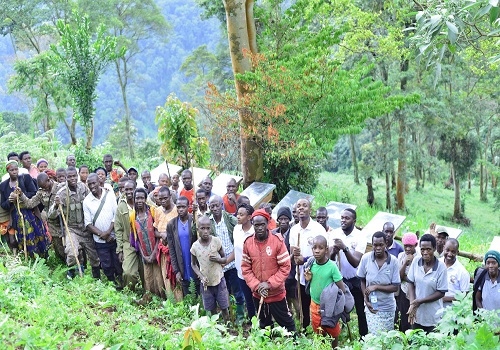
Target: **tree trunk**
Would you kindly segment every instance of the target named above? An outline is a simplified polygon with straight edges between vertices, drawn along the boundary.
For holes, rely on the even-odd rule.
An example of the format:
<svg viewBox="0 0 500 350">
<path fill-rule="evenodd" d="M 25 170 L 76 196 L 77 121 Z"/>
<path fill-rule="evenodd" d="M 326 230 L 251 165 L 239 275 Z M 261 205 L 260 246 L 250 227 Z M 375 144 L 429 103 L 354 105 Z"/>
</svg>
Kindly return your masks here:
<svg viewBox="0 0 500 350">
<path fill-rule="evenodd" d="M 392 207 L 391 190 L 391 186 L 390 175 L 388 171 L 385 171 L 386 193 L 386 209 L 391 211 Z"/>
<path fill-rule="evenodd" d="M 121 90 L 123 103 L 124 107 L 124 116 L 125 128 L 128 150 L 129 156 L 134 160 L 134 146 L 131 133 L 131 118 L 130 111 L 128 103 L 126 90 L 128 82 L 127 59 L 124 57 L 119 59 L 115 60 L 115 65 L 120 86 Z M 120 60 L 123 64 L 122 68 L 120 64 Z"/>
<path fill-rule="evenodd" d="M 471 193 L 471 174 L 469 170 L 468 177 L 468 193 Z"/>
<path fill-rule="evenodd" d="M 370 207 L 372 207 L 374 202 L 374 197 L 373 184 L 372 177 L 371 176 L 366 179 L 367 191 L 367 203 L 368 203 Z"/>
<path fill-rule="evenodd" d="M 454 169 L 452 164 L 451 168 L 454 186 L 454 196 L 455 194 L 454 202 L 454 206 L 453 217 L 457 219 L 461 219 L 462 217 L 461 207 L 460 190 L 460 185 L 459 180 L 456 176 Z"/>
<path fill-rule="evenodd" d="M 406 169 L 407 165 L 406 154 L 406 127 L 404 117 L 400 111 L 396 113 L 400 114 L 399 115 L 399 126 L 398 149 L 398 171 L 396 191 L 396 210 L 405 210 L 405 202 L 406 180 Z"/>
<path fill-rule="evenodd" d="M 358 166 L 355 146 L 355 138 L 353 134 L 349 134 L 350 147 L 351 153 L 352 163 L 354 175 L 354 181 L 358 186 L 359 184 Z"/>
<path fill-rule="evenodd" d="M 88 152 L 89 154 L 92 148 L 92 147 L 94 135 L 94 118 L 92 117 L 88 123 L 89 124 L 85 126 L 86 142 L 85 146 L 87 154 Z"/>
<path fill-rule="evenodd" d="M 243 102 L 245 96 L 248 92 L 245 87 L 240 81 L 236 79 L 237 74 L 242 74 L 252 69 L 250 58 L 244 55 L 244 49 L 256 54 L 256 40 L 255 21 L 253 17 L 253 12 L 254 0 L 223 0 L 226 14 L 229 47 L 232 65 L 233 73 L 235 77 L 235 88 L 239 102 Z M 241 150 L 241 160 L 244 188 L 256 181 L 260 180 L 263 176 L 263 169 L 262 148 L 257 136 L 252 134 L 253 117 L 252 112 L 242 107 L 239 111 Z"/>
<path fill-rule="evenodd" d="M 483 162 L 481 162 L 480 167 L 481 182 L 480 199 L 482 201 L 487 201 L 487 193 L 488 179 L 488 175 L 487 170 L 485 164 L 488 162 L 487 153 L 489 146 L 489 142 L 493 125 L 492 120 L 493 122 L 493 117 L 490 117 L 488 128 L 486 135 L 485 143 L 484 148 L 484 153 Z M 494 159 L 492 159 L 493 163 Z"/>
</svg>

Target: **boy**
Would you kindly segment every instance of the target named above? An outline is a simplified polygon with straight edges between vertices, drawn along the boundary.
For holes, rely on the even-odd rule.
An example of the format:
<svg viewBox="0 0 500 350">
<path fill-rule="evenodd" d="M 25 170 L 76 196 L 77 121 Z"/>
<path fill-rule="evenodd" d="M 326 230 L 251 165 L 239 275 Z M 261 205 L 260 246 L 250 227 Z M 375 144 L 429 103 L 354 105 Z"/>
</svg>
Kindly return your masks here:
<svg viewBox="0 0 500 350">
<path fill-rule="evenodd" d="M 306 281 L 310 281 L 310 292 L 311 300 L 310 309 L 313 331 L 318 334 L 328 334 L 335 339 L 332 342 L 332 348 L 338 347 L 338 337 L 340 333 L 340 322 L 333 328 L 325 327 L 321 327 L 320 297 L 323 290 L 334 281 L 341 291 L 345 293 L 345 288 L 340 271 L 335 263 L 329 259 L 329 251 L 326 238 L 320 234 L 313 239 L 312 245 L 313 256 L 315 260 L 312 264 L 310 268 L 304 271 L 304 276 Z"/>
<path fill-rule="evenodd" d="M 448 289 L 443 300 L 443 307 L 450 307 L 455 299 L 455 295 L 459 292 L 466 293 L 470 290 L 470 275 L 462 264 L 456 259 L 459 251 L 459 242 L 453 238 L 449 238 L 444 245 L 443 256 L 440 260 L 445 263 L 447 268 L 448 282 Z"/>
<path fill-rule="evenodd" d="M 219 306 L 225 323 L 229 322 L 229 314 L 228 310 L 229 304 L 229 296 L 224 277 L 223 270 L 221 265 L 227 263 L 227 259 L 225 256 L 221 240 L 217 237 L 211 236 L 211 221 L 207 216 L 203 216 L 198 219 L 197 226 L 197 231 L 199 238 L 192 246 L 190 250 L 191 254 L 191 266 L 193 271 L 199 278 L 203 286 L 201 292 L 204 309 L 212 314 L 216 311 L 217 302 Z"/>
</svg>

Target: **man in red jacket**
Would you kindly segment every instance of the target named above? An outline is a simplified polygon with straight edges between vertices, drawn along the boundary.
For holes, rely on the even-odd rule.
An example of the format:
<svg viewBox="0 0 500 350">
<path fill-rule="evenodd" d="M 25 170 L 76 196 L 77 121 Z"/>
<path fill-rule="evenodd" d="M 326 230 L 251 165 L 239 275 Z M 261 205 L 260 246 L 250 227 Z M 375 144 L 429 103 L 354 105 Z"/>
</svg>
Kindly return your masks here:
<svg viewBox="0 0 500 350">
<path fill-rule="evenodd" d="M 268 223 L 270 219 L 270 215 L 263 209 L 259 209 L 253 213 L 252 218 L 255 234 L 247 238 L 244 243 L 242 259 L 242 274 L 247 284 L 253 293 L 255 307 L 258 309 L 260 300 L 264 300 L 259 316 L 259 324 L 262 329 L 273 324 L 272 318 L 274 318 L 279 325 L 294 333 L 296 329 L 294 322 L 286 301 L 285 281 L 290 271 L 291 266 L 290 257 L 283 238 L 279 233 L 275 234 L 270 234 L 268 228 Z"/>
</svg>

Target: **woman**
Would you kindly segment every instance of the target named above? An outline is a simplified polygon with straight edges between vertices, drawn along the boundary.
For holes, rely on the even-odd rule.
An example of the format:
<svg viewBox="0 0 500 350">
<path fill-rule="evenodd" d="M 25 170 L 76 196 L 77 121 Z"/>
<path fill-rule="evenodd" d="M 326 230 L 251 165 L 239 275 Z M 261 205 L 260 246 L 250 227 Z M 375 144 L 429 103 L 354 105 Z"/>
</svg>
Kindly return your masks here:
<svg viewBox="0 0 500 350">
<path fill-rule="evenodd" d="M 155 236 L 155 232 L 153 216 L 146 203 L 147 195 L 146 189 L 141 188 L 137 188 L 134 193 L 135 220 L 134 224 L 138 242 L 139 251 L 144 263 L 144 288 L 147 292 L 155 294 L 164 298 L 164 285 L 161 270 L 157 260 L 158 247 L 159 239 Z M 145 294 L 139 304 L 145 303 L 151 298 Z"/>
<path fill-rule="evenodd" d="M 243 249 L 244 242 L 246 238 L 254 234 L 254 229 L 251 221 L 251 217 L 254 211 L 253 207 L 248 204 L 244 203 L 238 206 L 237 217 L 238 223 L 234 228 L 233 234 L 234 242 L 234 258 L 239 279 L 240 287 L 244 294 L 248 318 L 250 319 L 256 314 L 253 302 L 252 292 L 246 283 L 243 277 L 241 268 Z M 230 254 L 228 261 L 232 260 Z M 243 314 L 243 310 L 241 310 L 241 314 Z"/>
<path fill-rule="evenodd" d="M 475 295 L 476 303 L 478 308 L 483 308 L 487 310 L 500 310 L 500 289 L 498 275 L 499 277 L 500 252 L 493 250 L 489 250 L 485 256 L 485 267 L 487 271 L 482 282 L 480 284 L 478 290 Z"/>
<path fill-rule="evenodd" d="M 445 264 L 437 259 L 435 255 L 436 247 L 436 238 L 430 234 L 424 234 L 420 240 L 420 249 L 421 257 L 415 258 L 411 264 L 407 277 L 408 285 L 408 292 L 410 303 L 408 314 L 408 320 L 413 329 L 422 329 L 427 333 L 432 332 L 442 315 L 441 310 L 443 306 L 442 300 L 448 288 L 448 283 L 447 270 Z"/>
<path fill-rule="evenodd" d="M 104 189 L 109 190 L 113 191 L 113 187 L 108 183 L 106 181 L 107 175 L 107 171 L 102 167 L 97 167 L 94 172 L 96 173 L 99 179 L 99 183 L 101 187 L 106 188 Z"/>
<path fill-rule="evenodd" d="M 398 314 L 397 314 L 399 321 L 399 329 L 402 333 L 412 328 L 408 322 L 408 317 L 407 313 L 409 308 L 408 285 L 406 279 L 410 266 L 413 261 L 419 254 L 417 251 L 418 243 L 418 238 L 415 233 L 408 232 L 403 235 L 402 240 L 405 250 L 398 255 L 399 271 L 401 282 L 401 287 L 397 296 L 396 299 Z"/>
<path fill-rule="evenodd" d="M 26 243 L 26 250 L 30 257 L 34 257 L 35 253 L 44 258 L 48 258 L 48 251 L 50 243 L 43 224 L 38 208 L 30 209 L 23 208 L 23 204 L 18 201 L 18 196 L 21 191 L 29 198 L 33 197 L 37 191 L 33 181 L 29 175 L 18 175 L 19 170 L 17 161 L 12 160 L 6 163 L 6 169 L 10 177 L 0 184 L 1 202 L 2 208 L 10 212 L 11 218 L 10 228 L 14 230 L 17 240 L 17 248 L 24 251 L 24 240 Z"/>
<path fill-rule="evenodd" d="M 48 161 L 42 158 L 38 160 L 36 165 L 40 173 L 45 172 L 48 168 Z"/>
<path fill-rule="evenodd" d="M 396 305 L 394 293 L 398 291 L 401 282 L 399 272 L 399 266 L 396 258 L 387 252 L 387 239 L 385 233 L 379 231 L 372 235 L 372 252 L 366 253 L 362 258 L 358 267 L 357 275 L 361 280 L 361 288 L 364 296 L 366 317 L 369 332 L 376 335 L 380 334 L 394 329 L 394 316 L 396 309 Z"/>
</svg>

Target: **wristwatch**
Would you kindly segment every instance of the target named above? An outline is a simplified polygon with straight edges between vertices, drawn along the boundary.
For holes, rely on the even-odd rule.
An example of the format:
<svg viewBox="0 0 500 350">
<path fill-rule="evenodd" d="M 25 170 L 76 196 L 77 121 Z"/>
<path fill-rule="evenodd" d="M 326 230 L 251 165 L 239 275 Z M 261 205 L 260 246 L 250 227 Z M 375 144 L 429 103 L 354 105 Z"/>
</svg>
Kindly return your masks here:
<svg viewBox="0 0 500 350">
<path fill-rule="evenodd" d="M 349 249 L 347 246 L 343 249 L 344 253 L 346 253 L 350 250 Z"/>
</svg>

